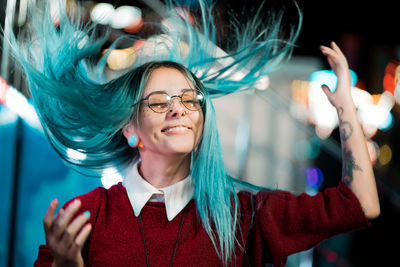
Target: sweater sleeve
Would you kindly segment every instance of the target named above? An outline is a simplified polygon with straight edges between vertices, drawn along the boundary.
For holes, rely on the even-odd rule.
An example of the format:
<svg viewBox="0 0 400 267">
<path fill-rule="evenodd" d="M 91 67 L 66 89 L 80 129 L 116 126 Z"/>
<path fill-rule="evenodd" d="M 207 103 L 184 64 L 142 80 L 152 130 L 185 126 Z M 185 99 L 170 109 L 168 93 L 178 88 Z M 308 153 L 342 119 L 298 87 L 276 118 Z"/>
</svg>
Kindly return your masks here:
<svg viewBox="0 0 400 267">
<path fill-rule="evenodd" d="M 366 227 L 369 223 L 364 214 L 357 198 L 349 188 L 344 184 L 340 182 L 337 188 L 329 188 L 324 191 L 312 196 L 303 193 L 298 196 L 284 191 L 274 191 L 266 193 L 258 193 L 263 195 L 255 220 L 256 225 L 262 237 L 263 247 L 268 247 L 274 262 L 274 266 L 283 266 L 286 261 L 287 256 L 311 248 L 323 240 L 339 234 Z"/>
<path fill-rule="evenodd" d="M 63 206 L 64 209 L 73 201 L 76 199 L 80 199 L 82 204 L 81 207 L 72 220 L 76 218 L 79 215 L 87 210 L 89 211 L 91 215 L 89 219 L 89 223 L 91 223 L 93 227 L 95 226 L 96 219 L 98 212 L 98 208 L 104 196 L 105 188 L 99 187 L 88 193 L 74 198 L 66 202 Z M 40 245 L 39 248 L 38 256 L 34 264 L 35 267 L 50 267 L 53 262 L 53 257 L 49 248 L 47 245 Z M 86 264 L 86 256 L 89 248 L 90 236 L 89 236 L 83 247 L 82 251 L 82 255 Z"/>
</svg>

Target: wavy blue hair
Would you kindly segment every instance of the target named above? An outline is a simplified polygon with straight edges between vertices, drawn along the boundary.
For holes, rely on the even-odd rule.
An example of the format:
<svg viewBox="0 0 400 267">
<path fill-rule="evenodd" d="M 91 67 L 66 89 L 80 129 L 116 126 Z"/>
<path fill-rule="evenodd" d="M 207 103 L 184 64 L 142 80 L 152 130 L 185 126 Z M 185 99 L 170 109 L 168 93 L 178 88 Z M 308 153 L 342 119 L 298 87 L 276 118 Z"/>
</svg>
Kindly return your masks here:
<svg viewBox="0 0 400 267">
<path fill-rule="evenodd" d="M 203 133 L 201 142 L 192 153 L 192 164 L 191 173 L 195 186 L 194 197 L 201 222 L 213 243 L 218 254 L 225 265 L 234 257 L 238 219 L 238 201 L 235 191 L 237 181 L 226 174 L 216 123 L 215 113 L 211 98 L 250 88 L 263 76 L 268 74 L 281 62 L 288 59 L 300 30 L 301 16 L 299 11 L 299 24 L 291 27 L 287 39 L 282 39 L 280 30 L 283 15 L 283 11 L 279 13 L 264 26 L 261 21 L 260 9 L 243 28 L 238 28 L 232 36 L 235 44 L 231 50 L 226 52 L 215 45 L 216 39 L 215 27 L 210 7 L 199 1 L 200 22 L 194 26 L 178 15 L 177 10 L 173 8 L 172 2 L 168 2 L 162 13 L 166 20 L 159 25 L 161 33 L 148 39 L 137 58 L 130 68 L 114 75 L 114 79 L 108 79 L 104 73 L 107 57 L 119 40 L 115 41 L 104 56 L 96 60 L 108 38 L 99 36 L 96 26 L 84 24 L 78 17 L 72 18 L 67 16 L 65 9 L 61 9 L 60 25 L 56 28 L 47 8 L 37 8 L 31 13 L 33 30 L 18 40 L 13 36 L 9 37 L 16 56 L 24 70 L 40 120 L 50 142 L 63 159 L 80 170 L 89 170 L 93 173 L 100 173 L 108 167 L 123 167 L 131 161 L 138 158 L 138 151 L 129 147 L 122 133 L 123 126 L 138 119 L 138 109 L 134 104 L 141 99 L 145 85 L 153 70 L 159 67 L 171 67 L 179 70 L 198 88 L 204 91 L 206 98 Z M 84 154 L 85 158 L 74 158 L 68 153 L 71 149 Z"/>
</svg>

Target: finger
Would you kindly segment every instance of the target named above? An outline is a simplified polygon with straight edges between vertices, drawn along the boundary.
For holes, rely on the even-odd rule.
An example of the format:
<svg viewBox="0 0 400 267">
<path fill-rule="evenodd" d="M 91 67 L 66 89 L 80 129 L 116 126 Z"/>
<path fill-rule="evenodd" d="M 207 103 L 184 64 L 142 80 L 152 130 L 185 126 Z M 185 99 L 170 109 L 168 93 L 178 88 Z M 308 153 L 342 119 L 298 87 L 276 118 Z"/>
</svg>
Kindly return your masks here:
<svg viewBox="0 0 400 267">
<path fill-rule="evenodd" d="M 81 201 L 77 198 L 76 200 L 69 204 L 67 208 L 66 208 L 64 212 L 60 213 L 60 215 L 56 220 L 55 224 L 54 225 L 54 233 L 56 237 L 57 238 L 61 238 L 64 231 L 72 218 L 81 205 Z"/>
<path fill-rule="evenodd" d="M 75 237 L 75 236 L 86 222 L 87 222 L 90 217 L 90 213 L 89 211 L 85 211 L 84 213 L 78 216 L 75 220 L 70 223 L 65 232 L 66 232 L 73 237 Z"/>
<path fill-rule="evenodd" d="M 78 235 L 75 240 L 75 244 L 79 246 L 81 248 L 85 242 L 91 231 L 92 227 L 93 226 L 89 223 L 90 224 L 86 224 Z"/>
<path fill-rule="evenodd" d="M 89 211 L 85 211 L 84 213 L 80 215 L 74 220 L 70 223 L 63 233 L 63 235 L 61 239 L 61 244 L 65 249 L 69 249 L 71 245 L 72 245 L 76 235 L 85 223 L 86 223 L 90 216 L 90 212 Z"/>
<path fill-rule="evenodd" d="M 333 94 L 333 93 L 330 89 L 326 84 L 322 84 L 324 85 L 321 85 L 321 87 L 324 92 L 327 96 L 329 99 Z"/>
<path fill-rule="evenodd" d="M 327 57 L 328 64 L 329 64 L 332 69 L 334 69 L 334 68 L 337 64 L 337 63 L 336 59 L 335 59 L 331 57 Z"/>
<path fill-rule="evenodd" d="M 320 47 L 321 51 L 323 54 L 324 55 L 328 57 L 334 58 L 338 58 L 339 56 L 339 54 L 333 49 L 329 47 L 323 46 Z"/>
<path fill-rule="evenodd" d="M 46 234 L 49 232 L 52 226 L 54 219 L 54 214 L 56 209 L 58 205 L 58 199 L 53 199 L 48 208 L 43 220 L 44 229 Z"/>
<path fill-rule="evenodd" d="M 337 52 L 340 56 L 345 57 L 343 53 L 337 44 L 333 41 L 332 40 L 331 45 L 332 49 Z"/>
</svg>

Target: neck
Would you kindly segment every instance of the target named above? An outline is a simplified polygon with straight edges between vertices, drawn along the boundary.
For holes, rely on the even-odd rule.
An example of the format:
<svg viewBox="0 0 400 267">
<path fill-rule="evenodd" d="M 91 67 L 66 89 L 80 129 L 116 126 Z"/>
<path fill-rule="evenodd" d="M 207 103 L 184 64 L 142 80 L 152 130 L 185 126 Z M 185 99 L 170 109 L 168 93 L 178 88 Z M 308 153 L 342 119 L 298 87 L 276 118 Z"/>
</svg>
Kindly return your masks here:
<svg viewBox="0 0 400 267">
<path fill-rule="evenodd" d="M 141 153 L 141 162 L 138 169 L 141 176 L 147 181 L 155 187 L 160 188 L 168 186 L 176 183 L 182 180 L 188 176 L 190 172 L 190 166 L 191 156 L 190 154 L 180 155 L 153 155 L 155 154 L 150 155 L 146 153 Z"/>
</svg>

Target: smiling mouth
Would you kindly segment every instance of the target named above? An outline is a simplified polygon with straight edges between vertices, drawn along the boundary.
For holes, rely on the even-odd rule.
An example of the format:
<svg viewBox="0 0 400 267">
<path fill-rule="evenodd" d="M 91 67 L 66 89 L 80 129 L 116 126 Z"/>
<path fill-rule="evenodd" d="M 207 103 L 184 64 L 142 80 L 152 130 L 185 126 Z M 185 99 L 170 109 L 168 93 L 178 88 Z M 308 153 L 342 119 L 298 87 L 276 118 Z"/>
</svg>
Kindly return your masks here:
<svg viewBox="0 0 400 267">
<path fill-rule="evenodd" d="M 181 131 L 182 132 L 188 130 L 188 129 L 191 130 L 191 128 L 190 127 L 182 126 L 173 126 L 175 127 L 171 127 L 163 129 L 160 131 L 165 133 L 168 132 L 174 132 L 172 131 L 176 132 L 179 131 L 177 132 Z"/>
</svg>

